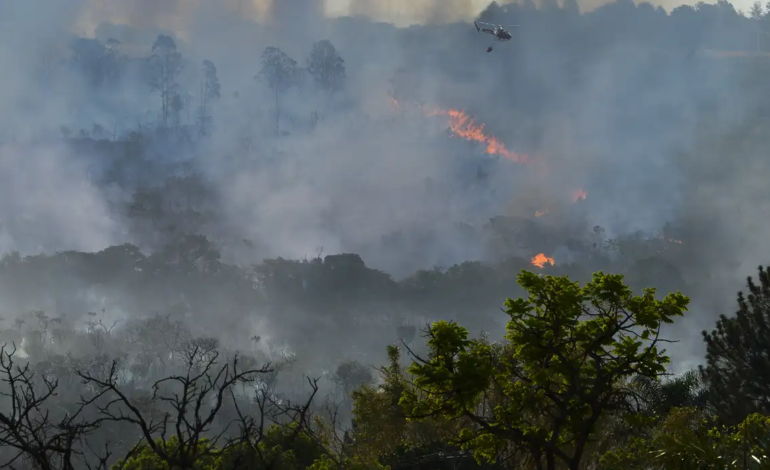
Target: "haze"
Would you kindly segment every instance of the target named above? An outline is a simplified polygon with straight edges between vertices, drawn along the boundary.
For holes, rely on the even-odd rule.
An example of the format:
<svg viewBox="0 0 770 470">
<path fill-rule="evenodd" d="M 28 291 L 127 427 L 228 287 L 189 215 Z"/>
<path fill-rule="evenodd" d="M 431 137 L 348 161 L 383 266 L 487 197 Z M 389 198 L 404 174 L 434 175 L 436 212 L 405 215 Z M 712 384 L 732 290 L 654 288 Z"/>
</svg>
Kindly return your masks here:
<svg viewBox="0 0 770 470">
<path fill-rule="evenodd" d="M 407 13 L 425 25 L 402 28 L 364 18 L 392 19 L 397 3 L 380 12 L 381 2 L 355 1 L 347 10 L 356 17 L 326 17 L 327 4 L 311 0 L 287 0 L 280 3 L 237 2 L 47 0 L 3 3 L 0 12 L 0 252 L 9 253 L 0 269 L 0 304 L 10 332 L 13 319 L 37 310 L 83 327 L 95 314 L 102 322 L 126 324 L 158 312 L 176 315 L 192 328 L 239 348 L 251 348 L 255 336 L 285 345 L 307 360 L 303 367 L 329 369 L 350 358 L 378 364 L 400 325 L 421 326 L 431 320 L 450 317 L 499 337 L 504 297 L 520 295 L 514 276 L 522 268 L 586 279 L 595 269 L 625 273 L 636 288 L 655 286 L 663 293 L 679 289 L 694 299 L 691 313 L 668 332 L 682 341 L 671 348 L 679 367 L 702 358 L 701 329 L 711 328 L 717 315 L 735 310 L 735 292 L 768 256 L 767 109 L 766 17 L 743 17 L 728 3 L 665 10 L 624 0 L 581 14 L 575 1 L 489 5 L 478 17 L 494 23 L 517 24 L 512 42 L 494 43 L 470 24 L 481 5 L 468 1 L 423 2 Z M 333 77 L 325 85 L 305 68 L 315 42 L 327 39 L 344 63 L 344 80 Z M 291 66 L 292 74 L 271 82 L 269 57 Z M 212 95 L 213 81 L 204 60 L 214 66 L 219 96 Z"/>
<path fill-rule="evenodd" d="M 450 1 L 426 0 L 413 1 L 405 0 L 389 0 L 377 2 L 366 0 L 324 0 L 319 7 L 327 17 L 337 17 L 355 15 L 364 15 L 378 21 L 388 22 L 400 26 L 425 23 L 437 20 L 435 12 L 440 10 L 442 14 L 441 21 L 458 21 L 467 20 L 483 11 L 490 2 L 486 0 L 454 0 Z M 89 2 L 87 8 L 81 9 L 75 29 L 83 34 L 91 35 L 100 22 L 127 23 L 136 25 L 137 21 L 157 27 L 170 27 L 173 23 L 177 34 L 184 34 L 183 29 L 187 19 L 208 2 L 201 0 L 189 1 L 182 3 L 165 0 L 149 6 L 143 2 L 119 2 L 115 1 Z M 272 0 L 250 0 L 248 1 L 225 1 L 216 3 L 245 19 L 257 21 L 269 18 Z M 581 0 L 577 2 L 581 12 L 589 12 L 608 2 L 600 0 Z M 661 0 L 649 3 L 660 6 L 669 11 L 681 5 L 694 5 L 694 3 Z M 745 0 L 734 2 L 735 9 L 745 12 L 750 12 L 752 2 Z M 153 15 L 143 15 L 141 20 L 136 19 L 135 11 L 149 8 L 153 11 Z"/>
</svg>

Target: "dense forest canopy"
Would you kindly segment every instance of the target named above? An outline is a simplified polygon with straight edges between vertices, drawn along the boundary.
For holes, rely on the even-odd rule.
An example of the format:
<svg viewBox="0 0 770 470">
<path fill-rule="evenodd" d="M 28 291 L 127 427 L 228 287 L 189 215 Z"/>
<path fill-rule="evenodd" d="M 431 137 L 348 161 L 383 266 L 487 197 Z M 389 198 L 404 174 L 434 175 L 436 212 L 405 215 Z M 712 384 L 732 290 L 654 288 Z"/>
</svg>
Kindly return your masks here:
<svg viewBox="0 0 770 470">
<path fill-rule="evenodd" d="M 462 13 L 461 1 L 443 10 L 426 1 L 423 24 L 401 27 L 362 16 L 326 17 L 319 0 L 277 2 L 255 22 L 229 4 L 102 7 L 72 0 L 0 4 L 0 283 L 0 455 L 9 468 L 276 469 L 346 469 L 478 467 L 552 469 L 700 467 L 765 468 L 770 390 L 767 356 L 770 277 L 762 266 L 735 303 L 735 292 L 767 257 L 767 177 L 770 46 L 770 4 L 741 12 L 727 1 L 664 9 L 622 0 L 582 13 L 575 1 L 492 3 L 476 18 Z M 473 28 L 472 19 L 510 26 L 514 39 L 499 44 Z M 377 10 L 357 1 L 354 14 Z"/>
</svg>

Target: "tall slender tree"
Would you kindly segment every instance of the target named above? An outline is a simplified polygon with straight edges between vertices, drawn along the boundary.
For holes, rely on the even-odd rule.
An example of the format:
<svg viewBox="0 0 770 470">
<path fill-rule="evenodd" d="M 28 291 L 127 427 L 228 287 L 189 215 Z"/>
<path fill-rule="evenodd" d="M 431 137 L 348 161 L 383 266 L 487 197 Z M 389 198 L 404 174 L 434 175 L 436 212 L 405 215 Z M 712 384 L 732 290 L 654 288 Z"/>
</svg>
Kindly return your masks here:
<svg viewBox="0 0 770 470">
<path fill-rule="evenodd" d="M 280 119 L 281 99 L 282 95 L 296 83 L 297 75 L 297 62 L 291 58 L 277 47 L 269 46 L 263 52 L 261 58 L 262 68 L 255 78 L 263 80 L 269 88 L 273 90 L 275 98 L 275 113 L 276 133 L 279 129 Z"/>
<path fill-rule="evenodd" d="M 161 127 L 166 127 L 172 114 L 178 106 L 179 86 L 177 79 L 182 69 L 182 56 L 177 50 L 176 43 L 172 37 L 160 34 L 153 44 L 150 59 L 152 69 L 149 82 L 152 90 L 159 93 L 161 100 Z"/>
<path fill-rule="evenodd" d="M 216 67 L 212 61 L 208 60 L 203 60 L 203 82 L 201 88 L 201 101 L 199 121 L 201 135 L 206 135 L 212 123 L 212 118 L 210 114 L 210 107 L 211 103 L 217 100 L 221 97 L 221 87 L 218 78 Z"/>
<path fill-rule="evenodd" d="M 311 53 L 307 60 L 307 69 L 309 73 L 314 79 L 317 84 L 325 93 L 327 98 L 339 91 L 344 87 L 346 76 L 344 61 L 339 55 L 336 49 L 330 41 L 325 40 L 314 43 Z"/>
<path fill-rule="evenodd" d="M 750 16 L 754 23 L 756 44 L 756 51 L 759 52 L 761 48 L 762 34 L 762 29 L 763 9 L 761 4 L 759 0 L 757 0 L 753 3 L 748 15 Z"/>
<path fill-rule="evenodd" d="M 758 273 L 758 285 L 750 276 L 747 281 L 748 295 L 738 292 L 738 309 L 734 316 L 728 317 L 722 314 L 716 324 L 715 329 L 710 332 L 704 331 L 703 336 L 706 343 L 706 365 L 700 367 L 701 375 L 708 388 L 709 399 L 725 421 L 735 424 L 752 412 L 770 413 L 770 272 L 760 266 Z"/>
</svg>

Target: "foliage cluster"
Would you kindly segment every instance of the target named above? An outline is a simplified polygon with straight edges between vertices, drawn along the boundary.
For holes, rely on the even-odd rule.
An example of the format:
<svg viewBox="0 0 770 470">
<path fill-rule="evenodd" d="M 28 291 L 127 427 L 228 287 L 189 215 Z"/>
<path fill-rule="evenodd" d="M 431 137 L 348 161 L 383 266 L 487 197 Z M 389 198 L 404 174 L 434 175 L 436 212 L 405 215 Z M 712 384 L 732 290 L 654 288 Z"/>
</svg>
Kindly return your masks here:
<svg viewBox="0 0 770 470">
<path fill-rule="evenodd" d="M 762 390 L 762 362 L 751 358 L 764 356 L 768 343 L 758 330 L 770 317 L 768 273 L 760 267 L 760 286 L 749 279 L 750 296 L 740 295 L 737 316 L 720 318 L 714 331 L 704 334 L 708 351 L 706 366 L 678 377 L 667 377 L 668 358 L 660 330 L 686 313 L 690 300 L 678 291 L 659 298 L 651 287 L 636 295 L 620 276 L 597 272 L 584 286 L 567 278 L 522 271 L 517 280 L 527 295 L 505 301 L 506 327 L 501 339 L 494 342 L 487 333 L 473 339 L 468 330 L 453 321 L 439 320 L 425 329 L 426 353 L 416 353 L 405 344 L 388 346 L 388 363 L 379 369 L 379 381 L 374 381 L 363 365 L 353 362 L 340 365 L 333 380 L 342 387 L 341 401 L 317 401 L 318 379 L 306 379 L 311 393 L 291 396 L 275 388 L 277 373 L 287 361 L 261 363 L 257 357 L 241 357 L 208 338 L 191 338 L 181 342 L 164 370 L 168 375 L 153 381 L 126 378 L 124 373 L 149 374 L 138 369 L 126 369 L 124 360 L 103 358 L 100 363 L 20 361 L 13 349 L 3 349 L 0 365 L 6 401 L 0 415 L 1 457 L 43 469 L 104 468 L 144 470 L 341 469 L 455 468 L 458 462 L 469 468 L 502 469 L 513 468 L 538 469 L 769 468 L 770 416 L 765 415 L 763 398 L 739 392 Z M 80 400 L 61 412 L 52 412 L 54 396 L 72 386 L 80 392 Z M 404 347 L 411 360 L 405 365 Z"/>
</svg>

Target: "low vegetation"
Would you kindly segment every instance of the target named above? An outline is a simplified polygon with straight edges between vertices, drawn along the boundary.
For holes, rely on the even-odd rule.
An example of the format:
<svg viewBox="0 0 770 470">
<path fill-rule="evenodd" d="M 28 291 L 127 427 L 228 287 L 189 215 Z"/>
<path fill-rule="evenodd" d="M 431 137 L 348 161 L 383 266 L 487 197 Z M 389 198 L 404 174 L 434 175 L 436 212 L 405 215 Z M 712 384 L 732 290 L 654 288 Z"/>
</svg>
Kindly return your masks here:
<svg viewBox="0 0 770 470">
<path fill-rule="evenodd" d="M 35 356 L 21 357 L 10 341 L 3 349 L 0 364 L 4 404 L 0 419 L 1 452 L 9 465 L 45 469 L 106 468 L 125 469 L 349 469 L 448 468 L 545 469 L 770 468 L 767 458 L 770 417 L 766 415 L 768 385 L 765 360 L 770 342 L 770 282 L 766 270 L 759 268 L 759 285 L 749 278 L 749 297 L 739 294 L 737 315 L 720 317 L 713 331 L 703 333 L 709 354 L 700 370 L 670 377 L 661 328 L 687 314 L 690 299 L 678 291 L 661 297 L 652 288 L 635 295 L 622 276 L 598 272 L 584 285 L 564 277 L 521 271 L 517 280 L 525 295 L 504 301 L 505 330 L 495 342 L 488 333 L 473 338 L 468 329 L 453 321 L 436 321 L 424 330 L 425 352 L 416 352 L 404 342 L 387 347 L 388 361 L 374 378 L 368 368 L 354 361 L 341 365 L 332 379 L 342 390 L 341 395 L 319 394 L 320 378 L 305 377 L 305 388 L 290 393 L 276 386 L 282 370 L 294 359 L 240 354 L 207 337 L 186 337 L 164 352 L 155 353 L 161 365 L 139 367 L 139 359 L 112 354 L 107 341 L 101 355 L 53 357 L 44 345 Z M 113 334 L 93 326 L 83 337 L 92 339 Z M 70 404 L 57 395 L 75 396 L 80 398 Z M 166 339 L 174 328 L 165 325 Z"/>
</svg>

